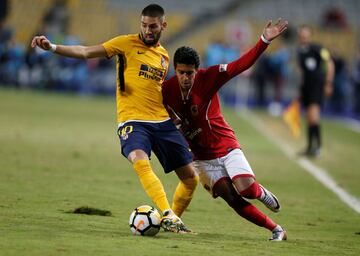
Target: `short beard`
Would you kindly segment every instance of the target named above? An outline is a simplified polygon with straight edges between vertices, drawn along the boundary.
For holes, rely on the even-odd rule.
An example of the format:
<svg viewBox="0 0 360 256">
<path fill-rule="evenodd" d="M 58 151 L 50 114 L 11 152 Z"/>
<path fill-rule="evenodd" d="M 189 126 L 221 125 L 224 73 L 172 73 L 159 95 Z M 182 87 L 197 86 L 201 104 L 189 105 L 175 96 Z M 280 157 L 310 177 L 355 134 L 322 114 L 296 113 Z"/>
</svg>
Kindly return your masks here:
<svg viewBox="0 0 360 256">
<path fill-rule="evenodd" d="M 140 33 L 141 35 L 141 39 L 146 46 L 153 46 L 157 44 L 158 43 L 161 36 L 161 31 L 158 33 L 157 33 L 154 39 L 154 41 L 150 42 L 146 42 L 145 38 L 142 33 Z"/>
</svg>

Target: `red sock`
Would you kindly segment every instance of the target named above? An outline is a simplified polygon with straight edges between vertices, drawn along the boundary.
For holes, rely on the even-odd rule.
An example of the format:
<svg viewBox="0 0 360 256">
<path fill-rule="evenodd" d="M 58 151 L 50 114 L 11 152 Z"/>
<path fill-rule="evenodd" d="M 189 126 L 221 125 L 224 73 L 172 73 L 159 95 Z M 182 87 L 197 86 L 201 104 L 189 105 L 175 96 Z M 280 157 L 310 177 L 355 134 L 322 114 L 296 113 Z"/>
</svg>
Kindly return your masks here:
<svg viewBox="0 0 360 256">
<path fill-rule="evenodd" d="M 244 197 L 244 198 L 251 199 L 256 199 L 260 197 L 262 193 L 262 190 L 258 183 L 255 181 L 246 189 L 240 192 L 240 195 Z"/>
<path fill-rule="evenodd" d="M 251 222 L 261 227 L 263 227 L 271 231 L 277 226 L 277 224 L 263 213 L 257 208 L 253 205 L 246 201 L 240 196 L 238 196 L 233 202 L 230 206 L 241 216 Z"/>
</svg>

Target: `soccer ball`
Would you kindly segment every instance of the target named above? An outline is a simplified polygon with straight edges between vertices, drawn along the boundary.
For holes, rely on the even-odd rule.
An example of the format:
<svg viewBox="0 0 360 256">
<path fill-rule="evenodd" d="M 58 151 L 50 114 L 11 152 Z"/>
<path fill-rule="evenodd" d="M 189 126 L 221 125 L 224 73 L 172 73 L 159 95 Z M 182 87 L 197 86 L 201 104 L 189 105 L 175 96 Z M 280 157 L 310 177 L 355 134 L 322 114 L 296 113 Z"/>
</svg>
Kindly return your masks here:
<svg viewBox="0 0 360 256">
<path fill-rule="evenodd" d="M 131 232 L 135 235 L 150 236 L 154 236 L 159 232 L 160 228 L 161 217 L 158 211 L 154 207 L 147 205 L 143 205 L 134 209 L 130 216 L 129 223 L 130 228 Z"/>
</svg>

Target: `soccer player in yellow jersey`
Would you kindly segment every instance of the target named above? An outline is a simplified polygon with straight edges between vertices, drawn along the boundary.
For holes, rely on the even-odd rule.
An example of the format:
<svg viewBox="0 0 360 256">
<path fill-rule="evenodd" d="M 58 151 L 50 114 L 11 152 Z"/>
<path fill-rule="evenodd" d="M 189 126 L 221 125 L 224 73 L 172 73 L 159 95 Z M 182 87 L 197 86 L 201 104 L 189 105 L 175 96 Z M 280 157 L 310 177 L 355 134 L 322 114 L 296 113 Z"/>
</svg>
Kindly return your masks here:
<svg viewBox="0 0 360 256">
<path fill-rule="evenodd" d="M 102 44 L 91 46 L 74 46 L 54 45 L 44 36 L 35 36 L 31 43 L 32 48 L 38 46 L 44 50 L 51 51 L 59 55 L 76 58 L 117 57 L 117 88 L 116 93 L 117 107 L 118 134 L 120 139 L 122 153 L 131 163 L 145 191 L 163 213 L 162 226 L 166 231 L 185 232 L 190 232 L 179 218 L 189 204 L 197 185 L 198 181 L 192 162 L 192 155 L 185 140 L 170 119 L 163 104 L 161 88 L 168 69 L 169 59 L 167 51 L 162 47 L 159 41 L 162 32 L 167 25 L 163 8 L 155 3 L 144 8 L 141 15 L 141 28 L 139 34 L 123 35 L 114 38 Z M 165 191 L 161 182 L 153 171 L 149 161 L 152 150 L 156 154 L 166 173 L 175 171 L 180 180 L 174 195 L 172 207 L 170 207 Z"/>
</svg>

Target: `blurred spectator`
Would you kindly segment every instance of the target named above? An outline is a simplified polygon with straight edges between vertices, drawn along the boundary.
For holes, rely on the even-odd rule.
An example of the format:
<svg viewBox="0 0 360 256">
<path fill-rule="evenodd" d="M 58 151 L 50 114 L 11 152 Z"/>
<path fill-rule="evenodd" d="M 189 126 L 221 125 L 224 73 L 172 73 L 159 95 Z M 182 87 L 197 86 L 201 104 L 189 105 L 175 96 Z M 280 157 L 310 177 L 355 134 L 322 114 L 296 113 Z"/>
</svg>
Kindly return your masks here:
<svg viewBox="0 0 360 256">
<path fill-rule="evenodd" d="M 46 14 L 44 15 L 43 20 L 43 24 L 47 25 L 49 29 L 49 32 L 55 35 L 60 34 L 64 34 L 67 32 L 69 23 L 69 17 L 67 7 L 67 1 L 65 0 L 56 0 Z"/>
<path fill-rule="evenodd" d="M 10 27 L 6 26 L 6 20 L 0 20 L 0 84 L 7 85 L 18 85 L 18 76 L 20 68 L 24 65 L 24 50 L 22 46 L 18 44 L 16 44 L 13 36 L 14 34 L 13 30 Z"/>
<path fill-rule="evenodd" d="M 264 106 L 268 105 L 268 109 L 269 113 L 275 116 L 279 116 L 282 112 L 283 94 L 284 87 L 288 80 L 291 74 L 290 62 L 292 58 L 293 52 L 292 45 L 295 37 L 293 28 L 289 27 L 284 33 L 281 38 L 280 45 L 276 51 L 271 54 L 264 53 L 255 64 L 255 67 L 252 73 L 252 81 L 254 85 L 255 93 L 255 103 L 260 106 Z M 273 90 L 273 97 L 269 99 L 265 93 L 271 91 L 265 87 L 270 86 Z"/>
<path fill-rule="evenodd" d="M 240 52 L 239 48 L 232 45 L 229 45 L 225 43 L 220 40 L 215 40 L 213 43 L 209 44 L 209 45 L 206 50 L 206 67 L 212 66 L 221 63 L 228 63 L 235 60 L 240 56 Z"/>
<path fill-rule="evenodd" d="M 9 4 L 8 0 L 0 0 L 0 22 L 3 21 L 5 21 L 7 17 L 9 9 Z"/>
<path fill-rule="evenodd" d="M 334 113 L 339 114 L 344 113 L 347 108 L 347 104 L 348 104 L 346 100 L 348 83 L 348 73 L 346 63 L 344 58 L 334 51 L 332 53 L 332 57 L 334 64 L 335 71 L 334 75 L 333 88 L 333 92 L 330 98 L 329 105 L 330 103 L 330 111 Z"/>
<path fill-rule="evenodd" d="M 206 50 L 206 57 L 205 66 L 208 67 L 215 65 L 219 63 L 224 63 L 224 56 L 225 46 L 223 42 L 219 40 L 215 40 L 211 43 L 210 43 Z"/>
<path fill-rule="evenodd" d="M 351 73 L 353 85 L 353 108 L 354 112 L 358 115 L 360 115 L 360 46 L 359 46 L 354 62 L 352 70 L 352 75 Z"/>
<path fill-rule="evenodd" d="M 254 86 L 255 92 L 255 104 L 262 107 L 265 107 L 267 103 L 266 90 L 267 78 L 268 80 L 269 74 L 269 56 L 264 52 L 257 61 L 255 65 L 251 76 L 252 82 Z"/>
<path fill-rule="evenodd" d="M 323 27 L 327 28 L 342 29 L 346 29 L 348 26 L 347 20 L 344 12 L 338 7 L 331 7 L 325 11 L 323 18 Z"/>
<path fill-rule="evenodd" d="M 282 93 L 283 91 L 283 87 L 288 77 L 289 72 L 290 52 L 289 48 L 285 45 L 282 45 L 276 52 L 270 55 L 269 60 L 269 68 L 268 72 L 270 75 L 269 77 L 274 89 L 274 97 L 269 105 L 268 110 L 271 115 L 276 116 L 280 116 L 282 112 L 282 103 L 283 97 Z"/>
<path fill-rule="evenodd" d="M 76 93 L 81 95 L 98 94 L 114 94 L 115 90 L 113 85 L 116 83 L 113 73 L 115 64 L 113 60 L 97 60 L 91 59 L 87 60 L 81 59 L 69 58 L 58 55 L 54 55 L 47 51 L 45 51 L 38 47 L 34 48 L 29 47 L 23 57 L 23 61 L 24 65 L 19 69 L 19 76 L 12 76 L 18 79 L 18 83 L 23 87 L 28 87 L 36 89 L 42 89 L 56 91 Z M 49 39 L 58 44 L 69 45 L 77 45 L 82 43 L 78 38 L 67 33 L 68 29 L 69 19 L 66 2 L 68 1 L 62 0 L 56 0 L 45 14 L 39 28 L 33 36 L 43 34 Z M 1 68 L 0 72 L 9 72 Z M 92 72 L 95 68 L 97 72 Z M 0 74 L 0 81 L 2 76 Z"/>
<path fill-rule="evenodd" d="M 229 63 L 237 59 L 240 55 L 240 51 L 238 47 L 231 45 L 227 44 L 220 40 L 216 40 L 208 46 L 206 50 L 205 64 L 206 68 L 214 65 L 218 65 L 220 63 Z M 236 83 L 236 79 L 228 81 L 234 86 L 225 86 L 219 91 L 219 95 L 226 104 L 232 104 L 236 103 L 237 98 L 237 89 L 235 85 Z M 240 79 L 242 78 L 237 78 Z"/>
</svg>

